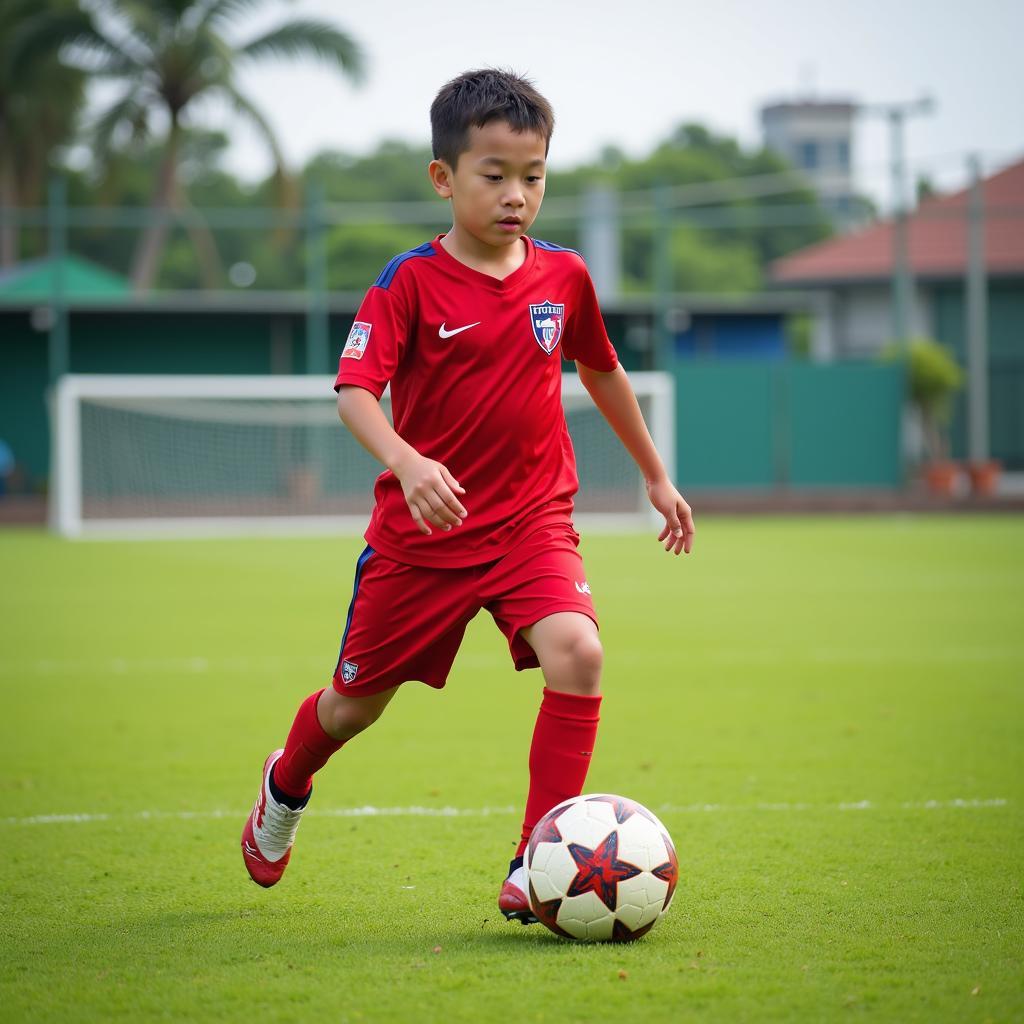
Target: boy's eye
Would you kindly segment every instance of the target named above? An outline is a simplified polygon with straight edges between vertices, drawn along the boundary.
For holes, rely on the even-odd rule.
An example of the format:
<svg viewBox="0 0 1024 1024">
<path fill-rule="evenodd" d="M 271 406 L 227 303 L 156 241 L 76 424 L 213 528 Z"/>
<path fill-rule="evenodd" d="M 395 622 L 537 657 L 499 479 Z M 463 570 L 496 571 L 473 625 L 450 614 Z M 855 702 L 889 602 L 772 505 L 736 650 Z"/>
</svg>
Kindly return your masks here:
<svg viewBox="0 0 1024 1024">
<path fill-rule="evenodd" d="M 502 175 L 494 175 L 490 174 L 485 176 L 489 181 L 494 182 L 498 182 L 502 180 Z"/>
<path fill-rule="evenodd" d="M 542 180 L 541 176 L 529 176 L 527 179 L 528 182 L 532 184 L 538 182 Z"/>
</svg>

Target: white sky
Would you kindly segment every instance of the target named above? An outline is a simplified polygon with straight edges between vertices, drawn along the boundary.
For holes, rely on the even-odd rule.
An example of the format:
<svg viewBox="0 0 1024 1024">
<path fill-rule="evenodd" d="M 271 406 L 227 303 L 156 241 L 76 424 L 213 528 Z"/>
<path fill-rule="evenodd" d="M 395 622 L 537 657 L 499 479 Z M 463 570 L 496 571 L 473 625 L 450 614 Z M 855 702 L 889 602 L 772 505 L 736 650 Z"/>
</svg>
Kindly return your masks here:
<svg viewBox="0 0 1024 1024">
<path fill-rule="evenodd" d="M 371 59 L 368 82 L 357 90 L 336 73 L 304 63 L 276 62 L 246 73 L 241 82 L 280 134 L 286 157 L 294 167 L 323 147 L 365 153 L 386 137 L 425 143 L 429 138 L 428 106 L 444 81 L 471 67 L 507 66 L 529 74 L 555 107 L 557 125 L 551 152 L 552 171 L 586 160 L 607 141 L 640 156 L 682 120 L 698 120 L 751 146 L 760 143 L 758 112 L 761 103 L 813 94 L 820 98 L 846 98 L 866 103 L 910 100 L 927 91 L 938 101 L 935 113 L 909 121 L 906 142 L 911 171 L 929 173 L 941 187 L 960 187 L 968 151 L 980 152 L 986 172 L 1024 155 L 1024 4 L 1017 0 L 976 0 L 952 3 L 918 0 L 782 0 L 761 4 L 746 0 L 518 0 L 489 4 L 481 0 L 342 2 L 335 0 L 270 0 L 238 32 L 240 42 L 289 17 L 306 16 L 332 21 L 357 38 Z M 881 119 L 861 117 L 853 140 L 857 185 L 883 202 L 888 202 L 888 132 Z M 248 179 L 265 173 L 270 163 L 258 139 L 234 125 L 230 168 Z"/>
</svg>

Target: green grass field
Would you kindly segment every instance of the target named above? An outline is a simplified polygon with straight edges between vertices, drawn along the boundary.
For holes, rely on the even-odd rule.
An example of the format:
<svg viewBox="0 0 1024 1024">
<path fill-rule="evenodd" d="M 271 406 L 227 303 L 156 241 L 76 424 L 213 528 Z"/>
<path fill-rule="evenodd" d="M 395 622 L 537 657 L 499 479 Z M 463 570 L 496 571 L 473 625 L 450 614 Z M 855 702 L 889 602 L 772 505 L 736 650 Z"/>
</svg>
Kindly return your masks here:
<svg viewBox="0 0 1024 1024">
<path fill-rule="evenodd" d="M 284 881 L 267 892 L 247 881 L 238 844 L 266 752 L 282 742 L 298 702 L 330 676 L 361 541 L 357 539 L 65 543 L 35 532 L 0 533 L 2 811 L 0 815 L 0 1017 L 5 1021 L 131 1020 L 364 1021 L 1011 1021 L 1024 1019 L 1024 519 L 912 518 L 698 520 L 697 551 L 687 559 L 666 557 L 652 537 L 588 537 L 583 545 L 607 651 L 603 724 L 587 789 L 623 793 L 651 806 L 674 834 L 682 875 L 673 909 L 648 937 L 632 946 L 580 946 L 500 919 L 494 902 L 520 821 L 529 738 L 542 684 L 539 672 L 513 673 L 500 635 L 485 615 L 475 620 L 445 692 L 410 683 L 375 727 L 350 744 L 321 775 Z"/>
</svg>

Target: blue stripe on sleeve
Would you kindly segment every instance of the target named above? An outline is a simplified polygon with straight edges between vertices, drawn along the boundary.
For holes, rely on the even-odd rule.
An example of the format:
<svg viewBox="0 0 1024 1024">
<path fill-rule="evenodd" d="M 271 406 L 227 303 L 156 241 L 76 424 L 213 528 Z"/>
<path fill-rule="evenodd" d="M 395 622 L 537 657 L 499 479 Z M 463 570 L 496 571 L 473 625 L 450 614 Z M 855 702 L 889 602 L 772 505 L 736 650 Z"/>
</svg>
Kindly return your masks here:
<svg viewBox="0 0 1024 1024">
<path fill-rule="evenodd" d="M 407 260 L 419 256 L 428 257 L 436 254 L 431 243 L 427 242 L 413 249 L 393 257 L 384 268 L 373 285 L 388 290 L 400 266 Z"/>
<path fill-rule="evenodd" d="M 533 239 L 534 245 L 539 249 L 552 252 L 566 252 L 574 254 L 583 258 L 581 253 L 574 249 L 562 246 L 546 241 L 538 239 Z"/>
</svg>

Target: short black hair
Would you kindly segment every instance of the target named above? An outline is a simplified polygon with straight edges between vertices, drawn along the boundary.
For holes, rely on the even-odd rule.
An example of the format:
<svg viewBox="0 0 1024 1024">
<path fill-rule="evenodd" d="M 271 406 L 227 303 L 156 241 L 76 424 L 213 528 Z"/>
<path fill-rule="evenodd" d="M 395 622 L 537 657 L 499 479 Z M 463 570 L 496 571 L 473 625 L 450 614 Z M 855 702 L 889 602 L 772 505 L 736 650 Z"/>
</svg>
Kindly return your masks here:
<svg viewBox="0 0 1024 1024">
<path fill-rule="evenodd" d="M 532 82 L 515 72 L 489 68 L 468 71 L 445 84 L 438 93 L 430 107 L 433 158 L 443 160 L 454 169 L 460 154 L 469 148 L 469 132 L 472 127 L 481 127 L 493 121 L 504 120 L 516 132 L 535 132 L 544 139 L 546 154 L 554 127 L 554 114 L 550 104 L 535 88 Z"/>
</svg>

